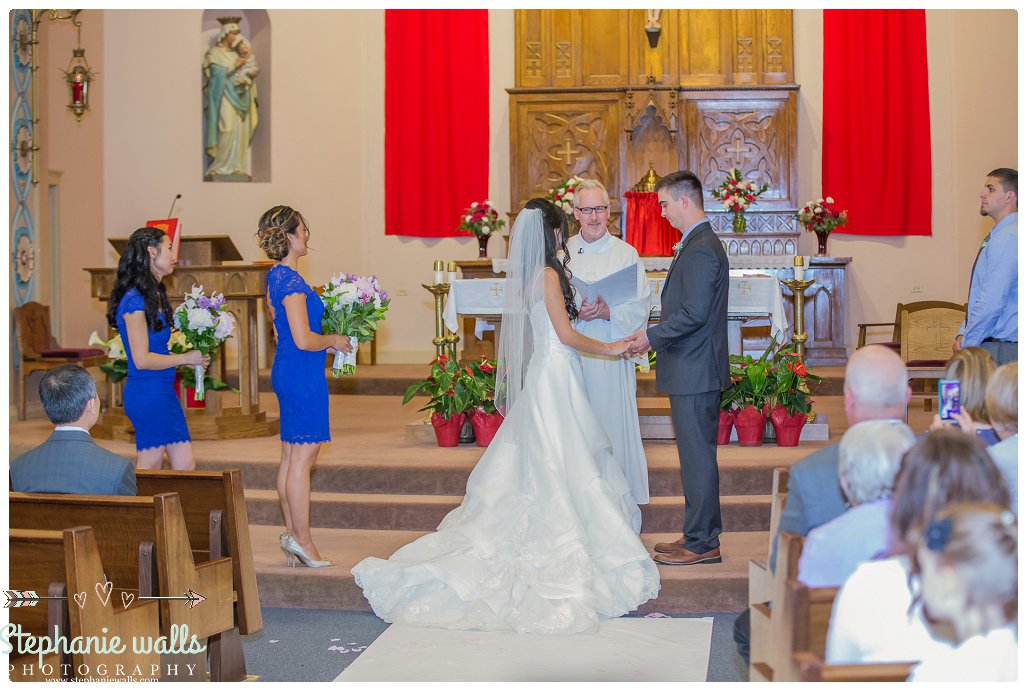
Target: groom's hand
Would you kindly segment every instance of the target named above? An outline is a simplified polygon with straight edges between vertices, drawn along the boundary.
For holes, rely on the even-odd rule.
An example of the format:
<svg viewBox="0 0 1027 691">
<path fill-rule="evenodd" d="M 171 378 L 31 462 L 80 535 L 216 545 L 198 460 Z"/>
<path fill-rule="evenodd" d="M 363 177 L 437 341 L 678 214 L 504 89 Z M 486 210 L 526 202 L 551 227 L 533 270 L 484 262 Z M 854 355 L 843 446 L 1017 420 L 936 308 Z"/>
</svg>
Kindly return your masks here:
<svg viewBox="0 0 1027 691">
<path fill-rule="evenodd" d="M 646 353 L 651 348 L 645 329 L 643 329 L 626 339 L 631 343 L 628 349 L 628 354 L 635 355 Z"/>
</svg>

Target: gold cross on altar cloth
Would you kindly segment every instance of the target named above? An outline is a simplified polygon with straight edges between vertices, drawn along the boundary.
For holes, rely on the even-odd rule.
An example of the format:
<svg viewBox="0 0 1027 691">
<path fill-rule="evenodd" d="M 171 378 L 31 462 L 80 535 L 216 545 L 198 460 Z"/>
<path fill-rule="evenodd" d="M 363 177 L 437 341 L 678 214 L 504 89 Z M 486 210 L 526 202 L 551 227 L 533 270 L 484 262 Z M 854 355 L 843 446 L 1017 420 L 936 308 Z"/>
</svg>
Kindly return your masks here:
<svg viewBox="0 0 1027 691">
<path fill-rule="evenodd" d="M 490 287 L 490 291 L 493 295 L 497 297 L 503 294 L 503 285 L 497 282 L 493 282 Z"/>
<path fill-rule="evenodd" d="M 741 164 L 742 160 L 740 154 L 745 153 L 747 154 L 751 152 L 751 148 L 747 146 L 743 148 L 744 141 L 741 133 L 736 132 L 732 142 L 735 148 L 728 148 L 726 151 L 734 154 L 734 161 L 735 165 Z"/>
<path fill-rule="evenodd" d="M 576 160 L 579 149 L 576 148 L 572 149 L 570 140 L 566 140 L 564 149 L 556 152 L 558 156 L 564 157 L 566 165 L 570 166 L 573 161 L 570 157 L 574 156 Z"/>
<path fill-rule="evenodd" d="M 737 292 L 740 294 L 747 294 L 751 292 L 751 286 L 748 282 L 740 281 L 736 283 Z"/>
</svg>

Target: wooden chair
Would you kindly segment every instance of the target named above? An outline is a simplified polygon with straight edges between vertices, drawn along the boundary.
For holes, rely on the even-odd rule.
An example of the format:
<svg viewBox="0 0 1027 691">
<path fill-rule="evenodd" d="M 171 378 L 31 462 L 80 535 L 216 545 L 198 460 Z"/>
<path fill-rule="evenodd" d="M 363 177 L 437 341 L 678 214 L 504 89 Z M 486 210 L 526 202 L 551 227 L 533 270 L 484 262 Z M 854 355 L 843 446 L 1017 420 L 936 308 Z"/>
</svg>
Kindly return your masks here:
<svg viewBox="0 0 1027 691">
<path fill-rule="evenodd" d="M 160 629 L 162 635 L 170 635 L 171 626 L 175 625 L 202 640 L 233 629 L 232 560 L 225 558 L 195 564 L 178 494 L 162 494 L 152 497 L 119 497 L 83 495 L 37 494 L 10 492 L 9 497 L 9 514 L 11 527 L 58 530 L 85 525 L 92 527 L 108 580 L 118 589 L 137 592 L 139 596 L 178 597 L 191 590 L 204 596 L 207 600 L 193 608 L 184 600 L 160 600 Z M 168 655 L 162 656 L 162 664 L 177 664 L 181 675 L 188 674 L 189 665 L 206 667 L 206 653 Z"/>
<path fill-rule="evenodd" d="M 748 602 L 750 609 L 750 680 L 757 681 L 762 680 L 763 672 L 769 668 L 767 645 L 770 639 L 770 630 L 771 610 L 764 604 L 772 600 L 774 592 L 774 575 L 769 566 L 769 556 L 780 522 L 781 514 L 786 503 L 789 472 L 787 467 L 776 467 L 773 472 L 770 523 L 767 560 L 749 560 Z"/>
<path fill-rule="evenodd" d="M 135 679 L 149 679 L 155 665 L 159 671 L 160 655 L 154 652 L 135 652 L 131 644 L 134 637 L 155 640 L 160 635 L 157 602 L 137 600 L 125 606 L 119 593 L 113 592 L 105 604 L 96 593 L 96 583 L 105 583 L 104 568 L 92 529 L 88 527 L 77 527 L 60 531 L 12 529 L 9 534 L 10 584 L 20 590 L 32 590 L 41 596 L 60 598 L 39 605 L 13 607 L 9 610 L 11 623 L 38 637 L 53 637 L 55 625 L 59 634 L 69 639 L 95 636 L 105 640 L 118 635 L 127 648 L 121 654 L 88 652 L 71 656 L 63 651 L 46 656 L 40 669 L 37 655 L 11 656 L 12 681 L 72 680 L 82 668 L 88 670 L 82 677 L 92 679 L 103 678 L 98 669 L 107 669 L 107 678 L 115 682 L 132 679 L 133 670 L 140 673 Z M 80 606 L 71 598 L 85 592 L 84 606 Z M 115 677 L 117 667 L 123 669 L 128 676 Z"/>
<path fill-rule="evenodd" d="M 794 655 L 794 661 L 799 673 L 799 681 L 816 682 L 905 682 L 914 663 L 891 663 L 826 665 L 821 656 L 803 650 Z"/>
<path fill-rule="evenodd" d="M 17 365 L 18 375 L 18 420 L 26 420 L 26 381 L 33 372 L 44 371 L 62 364 L 78 364 L 84 367 L 98 366 L 107 359 L 103 350 L 91 348 L 62 348 L 52 336 L 49 307 L 36 302 L 29 302 L 15 309 L 15 327 L 17 335 L 18 357 Z"/>
</svg>

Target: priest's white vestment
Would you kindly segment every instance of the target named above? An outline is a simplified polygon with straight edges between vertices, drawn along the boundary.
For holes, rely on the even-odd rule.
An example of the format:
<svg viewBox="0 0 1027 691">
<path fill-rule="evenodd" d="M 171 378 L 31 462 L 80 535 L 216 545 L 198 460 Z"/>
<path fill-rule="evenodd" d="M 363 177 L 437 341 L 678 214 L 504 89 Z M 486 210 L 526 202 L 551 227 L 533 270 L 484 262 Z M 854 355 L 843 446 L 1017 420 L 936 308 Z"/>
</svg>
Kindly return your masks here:
<svg viewBox="0 0 1027 691">
<path fill-rule="evenodd" d="M 641 439 L 636 397 L 635 363 L 629 359 L 579 353 L 589 401 L 611 440 L 614 455 L 621 466 L 637 503 L 646 504 L 649 500 L 647 464 Z M 646 326 L 650 307 L 649 286 L 637 251 L 630 245 L 608 232 L 593 243 L 585 242 L 579 234 L 567 240 L 569 266 L 574 276 L 588 282 L 594 282 L 631 265 L 637 266 L 637 298 L 610 308 L 610 320 L 576 321 L 575 328 L 582 334 L 604 342 L 619 340 L 637 332 Z M 581 296 L 576 296 L 576 301 L 580 308 Z"/>
</svg>

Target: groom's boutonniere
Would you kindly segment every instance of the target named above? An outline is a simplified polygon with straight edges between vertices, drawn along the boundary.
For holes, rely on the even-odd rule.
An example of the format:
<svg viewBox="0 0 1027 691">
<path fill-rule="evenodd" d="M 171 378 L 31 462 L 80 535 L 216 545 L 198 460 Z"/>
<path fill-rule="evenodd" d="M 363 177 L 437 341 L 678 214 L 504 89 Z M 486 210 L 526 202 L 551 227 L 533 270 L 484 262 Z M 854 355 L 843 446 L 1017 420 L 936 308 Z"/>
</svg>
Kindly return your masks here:
<svg viewBox="0 0 1027 691">
<path fill-rule="evenodd" d="M 672 246 L 672 249 L 675 257 L 678 255 L 682 248 L 684 240 L 680 240 Z"/>
</svg>

